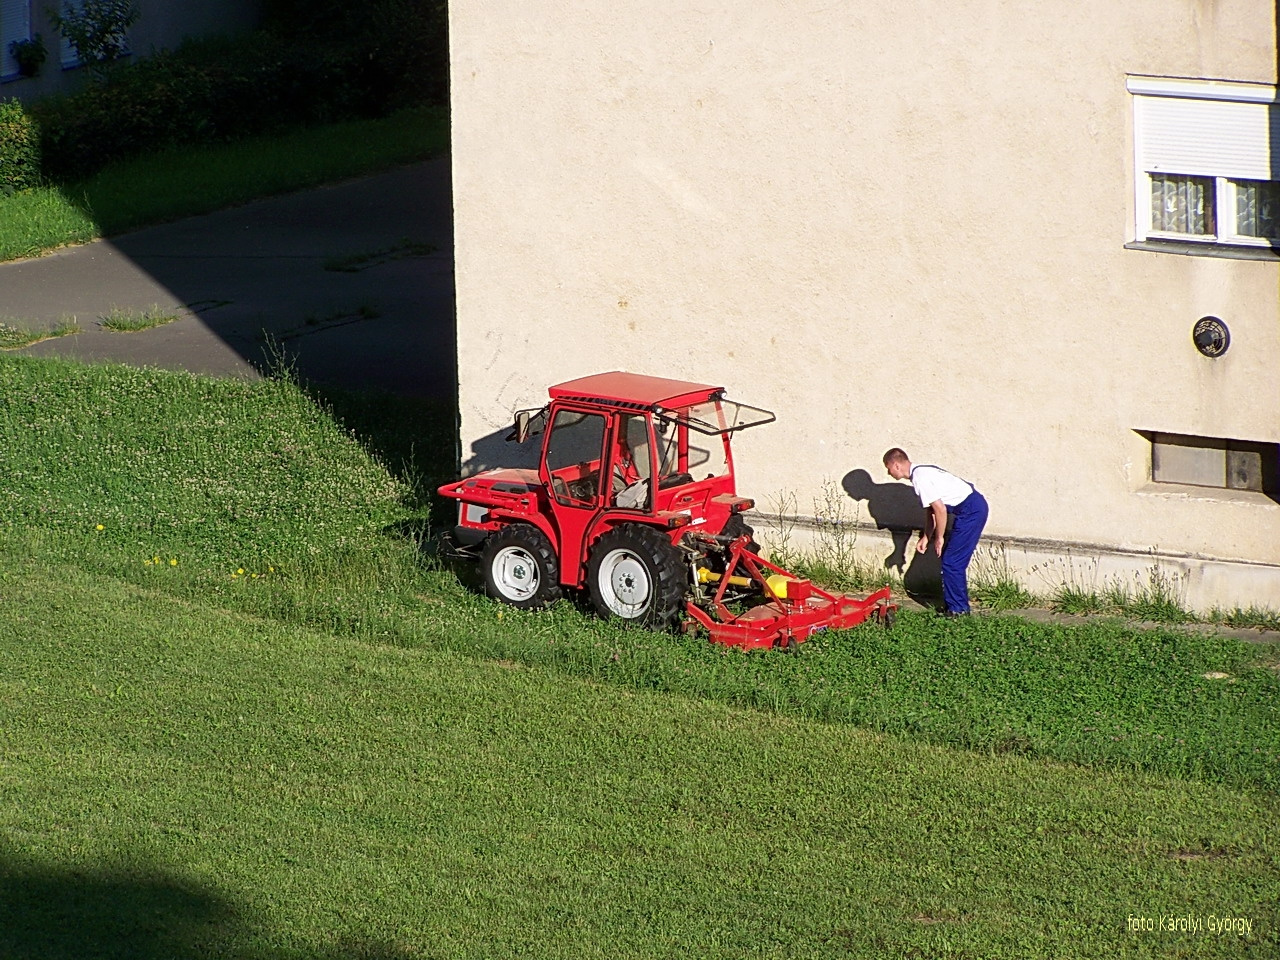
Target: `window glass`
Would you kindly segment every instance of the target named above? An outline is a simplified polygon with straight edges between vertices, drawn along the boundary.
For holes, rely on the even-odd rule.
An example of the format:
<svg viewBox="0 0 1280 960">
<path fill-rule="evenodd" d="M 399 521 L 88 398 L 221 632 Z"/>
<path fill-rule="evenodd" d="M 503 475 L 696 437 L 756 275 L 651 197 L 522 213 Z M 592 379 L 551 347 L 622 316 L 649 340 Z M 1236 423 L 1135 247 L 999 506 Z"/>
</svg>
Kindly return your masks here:
<svg viewBox="0 0 1280 960">
<path fill-rule="evenodd" d="M 1280 183 L 1264 181 L 1233 181 L 1236 203 L 1236 230 L 1239 235 L 1280 241 Z"/>
<path fill-rule="evenodd" d="M 31 39 L 29 18 L 30 0 L 0 0 L 0 76 L 8 77 L 18 74 L 17 60 L 12 55 L 11 45 L 17 41 Z"/>
<path fill-rule="evenodd" d="M 1213 178 L 1178 176 L 1151 175 L 1151 228 L 1154 232 L 1175 233 L 1200 236 L 1213 236 L 1216 232 L 1214 210 L 1214 182 Z"/>
<path fill-rule="evenodd" d="M 656 424 L 660 451 L 660 468 L 664 475 L 673 474 L 680 470 L 680 432 L 684 430 L 688 445 L 687 472 L 694 479 L 700 480 L 715 476 L 722 476 L 728 474 L 728 464 L 725 453 L 725 446 L 721 434 L 708 435 L 683 426 L 678 419 L 659 419 Z"/>
<path fill-rule="evenodd" d="M 547 442 L 546 461 L 553 493 L 559 503 L 587 508 L 595 503 L 600 495 L 600 470 L 602 459 L 605 422 L 603 416 L 562 410 L 556 416 Z"/>
<path fill-rule="evenodd" d="M 553 472 L 572 465 L 595 462 L 597 466 L 602 454 L 604 430 L 604 418 L 600 415 L 561 410 L 556 416 L 547 448 L 546 461 L 548 468 Z"/>
<path fill-rule="evenodd" d="M 651 448 L 648 421 L 646 417 L 638 415 L 625 415 L 619 420 L 620 444 L 612 478 L 613 504 L 618 507 L 644 510 L 648 509 L 653 485 L 652 479 Z"/>
</svg>

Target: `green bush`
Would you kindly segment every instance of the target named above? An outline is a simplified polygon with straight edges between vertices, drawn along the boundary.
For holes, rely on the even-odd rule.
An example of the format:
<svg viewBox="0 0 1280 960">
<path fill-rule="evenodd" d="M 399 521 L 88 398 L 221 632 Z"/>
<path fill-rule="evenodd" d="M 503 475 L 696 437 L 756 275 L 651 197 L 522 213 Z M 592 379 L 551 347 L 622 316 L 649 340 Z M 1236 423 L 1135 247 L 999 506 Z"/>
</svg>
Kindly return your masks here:
<svg viewBox="0 0 1280 960">
<path fill-rule="evenodd" d="M 264 22 L 280 35 L 338 44 L 350 52 L 369 94 L 393 109 L 426 103 L 443 104 L 448 96 L 447 0 L 372 0 L 355 5 L 346 0 L 263 0 Z"/>
<path fill-rule="evenodd" d="M 350 51 L 314 43 L 279 41 L 267 34 L 253 34 L 242 37 L 199 41 L 115 68 L 105 79 L 74 94 L 40 101 L 31 108 L 40 121 L 46 175 L 56 180 L 87 178 L 106 164 L 161 147 L 231 141 L 286 127 L 378 116 L 387 112 L 385 103 L 367 96 Z"/>
<path fill-rule="evenodd" d="M 22 189 L 37 186 L 41 179 L 41 149 L 38 125 L 20 102 L 16 100 L 0 100 L 0 194 L 9 194 Z"/>
</svg>

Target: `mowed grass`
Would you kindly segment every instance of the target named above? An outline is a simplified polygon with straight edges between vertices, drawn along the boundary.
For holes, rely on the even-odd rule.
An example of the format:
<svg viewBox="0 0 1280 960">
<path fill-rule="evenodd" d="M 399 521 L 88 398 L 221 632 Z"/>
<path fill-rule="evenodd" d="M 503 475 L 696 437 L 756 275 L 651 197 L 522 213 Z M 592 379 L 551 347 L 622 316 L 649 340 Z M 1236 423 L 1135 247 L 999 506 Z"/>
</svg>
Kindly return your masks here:
<svg viewBox="0 0 1280 960">
<path fill-rule="evenodd" d="M 792 656 L 722 651 L 700 640 L 613 629 L 568 604 L 524 615 L 478 597 L 429 548 L 449 512 L 434 513 L 428 492 L 452 473 L 452 411 L 367 396 L 315 396 L 286 381 L 245 382 L 24 357 L 0 357 L 0 753 L 0 955 L 313 957 L 844 956 L 996 957 L 1273 956 L 1280 948 L 1277 676 L 1264 648 L 1172 631 L 1043 627 L 1012 618 L 954 622 L 906 614 L 891 634 L 872 628 L 826 635 Z M 1197 917 L 1198 931 L 1130 930 L 1130 918 Z M 1209 917 L 1248 920 L 1244 933 L 1209 934 Z"/>
<path fill-rule="evenodd" d="M 0 722 L 6 732 L 0 752 L 0 954 L 45 957 L 869 957 L 1273 957 L 1277 939 L 1276 797 L 1145 774 L 1105 773 L 1011 755 L 988 757 L 832 725 L 569 679 L 548 670 L 352 640 L 201 604 L 83 570 L 9 558 L 0 608 Z M 1129 931 L 1129 919 L 1186 915 L 1247 919 L 1244 934 Z"/>
<path fill-rule="evenodd" d="M 328 183 L 443 154 L 448 144 L 448 116 L 442 108 L 424 107 L 401 111 L 388 117 L 307 128 L 233 143 L 185 146 L 110 165 L 85 182 L 52 185 L 0 198 L 0 261 L 30 256 L 58 247 L 117 234 L 151 224 L 210 212 L 254 199 Z"/>
</svg>

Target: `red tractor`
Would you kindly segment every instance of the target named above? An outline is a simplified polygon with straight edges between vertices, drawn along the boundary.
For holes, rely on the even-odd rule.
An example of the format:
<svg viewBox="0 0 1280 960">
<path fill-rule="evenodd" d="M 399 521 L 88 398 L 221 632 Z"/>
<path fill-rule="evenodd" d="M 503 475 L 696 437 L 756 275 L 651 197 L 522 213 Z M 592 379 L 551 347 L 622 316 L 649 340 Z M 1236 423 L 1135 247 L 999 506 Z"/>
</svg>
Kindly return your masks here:
<svg viewBox="0 0 1280 960">
<path fill-rule="evenodd" d="M 462 553 L 479 558 L 486 593 L 513 606 L 532 609 L 552 602 L 567 589 L 586 590 L 599 614 L 655 628 L 705 629 L 713 641 L 737 646 L 791 648 L 820 629 L 852 627 L 872 617 L 890 626 L 897 610 L 886 587 L 863 599 L 828 592 L 762 558 L 742 515 L 755 502 L 736 494 L 730 439 L 735 432 L 774 421 L 773 413 L 726 399 L 721 387 L 613 371 L 551 386 L 548 406 L 516 413 L 512 441 L 542 436 L 538 469 L 493 469 L 441 487 L 439 493 L 460 503 L 453 541 Z"/>
</svg>

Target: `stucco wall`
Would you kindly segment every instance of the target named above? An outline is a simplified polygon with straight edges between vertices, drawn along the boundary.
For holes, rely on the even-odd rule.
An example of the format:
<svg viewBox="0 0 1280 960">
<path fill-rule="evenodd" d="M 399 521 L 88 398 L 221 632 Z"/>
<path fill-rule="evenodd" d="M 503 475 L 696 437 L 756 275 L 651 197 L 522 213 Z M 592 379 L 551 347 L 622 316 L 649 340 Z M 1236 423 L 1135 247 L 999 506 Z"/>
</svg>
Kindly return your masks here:
<svg viewBox="0 0 1280 960">
<path fill-rule="evenodd" d="M 454 185 L 462 460 L 472 470 L 507 455 L 493 440 L 516 408 L 542 403 L 548 383 L 612 368 L 723 383 L 735 397 L 776 410 L 779 422 L 740 437 L 740 490 L 765 505 L 788 494 L 807 513 L 825 480 L 870 498 L 866 507 L 901 503 L 879 461 L 890 444 L 973 479 L 992 501 L 992 534 L 1280 566 L 1280 505 L 1258 494 L 1216 496 L 1150 487 L 1147 430 L 1280 443 L 1280 318 L 1277 263 L 1133 251 L 1133 150 L 1127 74 L 1276 82 L 1275 12 L 1262 0 L 1143 0 L 1043 5 L 994 0 L 941 7 L 925 0 L 832 4 L 689 2 L 668 13 L 639 1 L 453 0 L 451 8 Z M 1192 322 L 1209 313 L 1229 322 L 1234 343 L 1225 357 L 1208 361 L 1191 346 Z M 1280 601 L 1243 586 L 1242 602 Z"/>
</svg>

